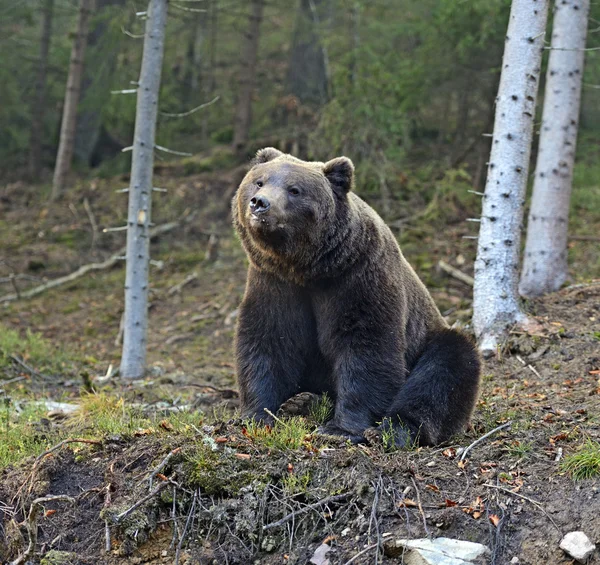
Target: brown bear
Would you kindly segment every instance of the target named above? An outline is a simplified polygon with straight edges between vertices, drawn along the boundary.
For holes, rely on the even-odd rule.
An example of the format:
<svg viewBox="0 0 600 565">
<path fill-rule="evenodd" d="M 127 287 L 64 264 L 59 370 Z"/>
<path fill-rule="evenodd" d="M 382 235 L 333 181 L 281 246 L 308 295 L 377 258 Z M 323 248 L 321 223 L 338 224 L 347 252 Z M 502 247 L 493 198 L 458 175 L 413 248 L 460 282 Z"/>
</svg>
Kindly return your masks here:
<svg viewBox="0 0 600 565">
<path fill-rule="evenodd" d="M 475 345 L 464 334 L 448 327 L 422 282 L 403 256 L 393 234 L 376 212 L 353 192 L 354 166 L 346 156 L 324 163 L 303 161 L 272 148 L 260 150 L 233 199 L 233 223 L 249 259 L 247 285 L 239 313 L 235 341 L 237 373 L 243 416 L 268 422 L 281 404 L 300 392 L 328 393 L 335 403 L 334 416 L 322 429 L 324 433 L 344 436 L 355 442 L 364 441 L 365 430 L 388 428 L 398 445 L 417 442 L 423 445 L 439 444 L 464 428 L 470 417 L 477 398 L 481 365 Z"/>
</svg>

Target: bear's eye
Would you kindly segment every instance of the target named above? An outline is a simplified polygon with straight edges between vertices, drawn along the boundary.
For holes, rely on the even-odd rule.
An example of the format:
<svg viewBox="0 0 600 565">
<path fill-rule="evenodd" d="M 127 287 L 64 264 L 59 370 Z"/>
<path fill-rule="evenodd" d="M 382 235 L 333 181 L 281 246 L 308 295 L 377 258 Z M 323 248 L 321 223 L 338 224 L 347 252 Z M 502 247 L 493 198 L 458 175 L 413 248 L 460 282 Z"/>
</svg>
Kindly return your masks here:
<svg viewBox="0 0 600 565">
<path fill-rule="evenodd" d="M 291 195 L 295 196 L 300 194 L 300 190 L 297 187 L 293 186 L 288 188 L 288 193 Z"/>
<path fill-rule="evenodd" d="M 264 183 L 262 182 L 264 181 L 257 181 L 256 184 L 257 187 L 262 188 Z"/>
</svg>

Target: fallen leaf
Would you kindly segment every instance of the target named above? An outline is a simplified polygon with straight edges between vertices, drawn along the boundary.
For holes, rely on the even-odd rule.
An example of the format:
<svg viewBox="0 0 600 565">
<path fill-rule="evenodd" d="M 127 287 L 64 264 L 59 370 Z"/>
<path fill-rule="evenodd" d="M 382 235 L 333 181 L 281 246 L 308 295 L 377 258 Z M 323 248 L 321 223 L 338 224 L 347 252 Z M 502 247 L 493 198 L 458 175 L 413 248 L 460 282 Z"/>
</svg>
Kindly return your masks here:
<svg viewBox="0 0 600 565">
<path fill-rule="evenodd" d="M 167 420 L 161 420 L 159 424 L 160 427 L 168 431 L 172 431 L 174 430 L 174 426 Z"/>
<path fill-rule="evenodd" d="M 49 509 L 44 513 L 44 517 L 49 517 L 53 515 L 58 511 L 54 509 Z"/>
<path fill-rule="evenodd" d="M 240 453 L 236 453 L 235 455 L 238 459 L 247 460 L 251 459 L 251 455 L 250 454 Z"/>
<path fill-rule="evenodd" d="M 397 506 L 400 508 L 414 508 L 418 507 L 417 503 L 414 500 L 406 498 L 400 501 L 399 501 Z"/>
<path fill-rule="evenodd" d="M 445 506 L 448 507 L 452 507 L 457 506 L 458 503 L 457 502 L 450 499 L 445 499 Z"/>
<path fill-rule="evenodd" d="M 489 517 L 491 523 L 496 527 L 498 527 L 500 520 L 499 516 L 495 515 L 496 514 L 491 514 Z"/>
<path fill-rule="evenodd" d="M 434 492 L 438 492 L 441 490 L 436 485 L 430 484 L 426 484 L 425 487 L 426 488 Z"/>
<path fill-rule="evenodd" d="M 454 448 L 446 448 L 442 453 L 442 455 L 450 459 L 454 459 L 456 456 L 456 449 Z"/>
<path fill-rule="evenodd" d="M 215 442 L 218 443 L 225 443 L 229 441 L 228 437 L 222 436 L 215 438 Z"/>
<path fill-rule="evenodd" d="M 156 475 L 160 480 L 165 481 L 165 482 L 169 480 L 167 476 L 161 473 L 157 473 Z"/>
</svg>

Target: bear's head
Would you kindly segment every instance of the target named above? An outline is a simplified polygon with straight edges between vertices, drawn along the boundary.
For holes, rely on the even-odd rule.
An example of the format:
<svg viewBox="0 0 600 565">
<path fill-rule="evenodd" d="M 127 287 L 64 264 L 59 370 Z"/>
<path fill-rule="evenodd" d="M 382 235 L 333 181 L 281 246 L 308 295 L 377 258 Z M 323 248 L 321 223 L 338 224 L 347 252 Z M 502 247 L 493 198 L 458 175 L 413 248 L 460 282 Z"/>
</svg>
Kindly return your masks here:
<svg viewBox="0 0 600 565">
<path fill-rule="evenodd" d="M 270 255 L 291 256 L 299 255 L 308 256 L 323 246 L 323 242 L 332 229 L 353 185 L 354 167 L 350 159 L 341 156 L 326 163 L 303 161 L 273 148 L 266 148 L 258 151 L 251 168 L 243 180 L 234 198 L 233 205 L 234 223 L 248 252 L 250 247 L 257 248 Z"/>
</svg>

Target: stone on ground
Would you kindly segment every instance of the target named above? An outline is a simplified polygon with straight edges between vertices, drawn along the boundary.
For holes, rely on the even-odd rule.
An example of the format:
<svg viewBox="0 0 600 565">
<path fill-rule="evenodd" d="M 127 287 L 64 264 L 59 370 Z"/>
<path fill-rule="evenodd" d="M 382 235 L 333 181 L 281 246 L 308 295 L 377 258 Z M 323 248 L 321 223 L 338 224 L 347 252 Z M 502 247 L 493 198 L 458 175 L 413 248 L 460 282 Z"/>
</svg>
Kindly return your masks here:
<svg viewBox="0 0 600 565">
<path fill-rule="evenodd" d="M 595 550 L 596 546 L 592 543 L 584 532 L 580 531 L 573 531 L 566 534 L 560 543 L 560 548 L 576 560 L 582 563 L 585 563 L 589 557 Z"/>
<path fill-rule="evenodd" d="M 410 540 L 406 539 L 398 539 L 385 542 L 384 548 L 387 556 L 394 557 L 402 556 L 404 565 L 466 565 L 480 563 L 479 558 L 489 554 L 489 549 L 482 544 L 466 541 L 442 537 L 430 540 L 426 538 Z"/>
</svg>

